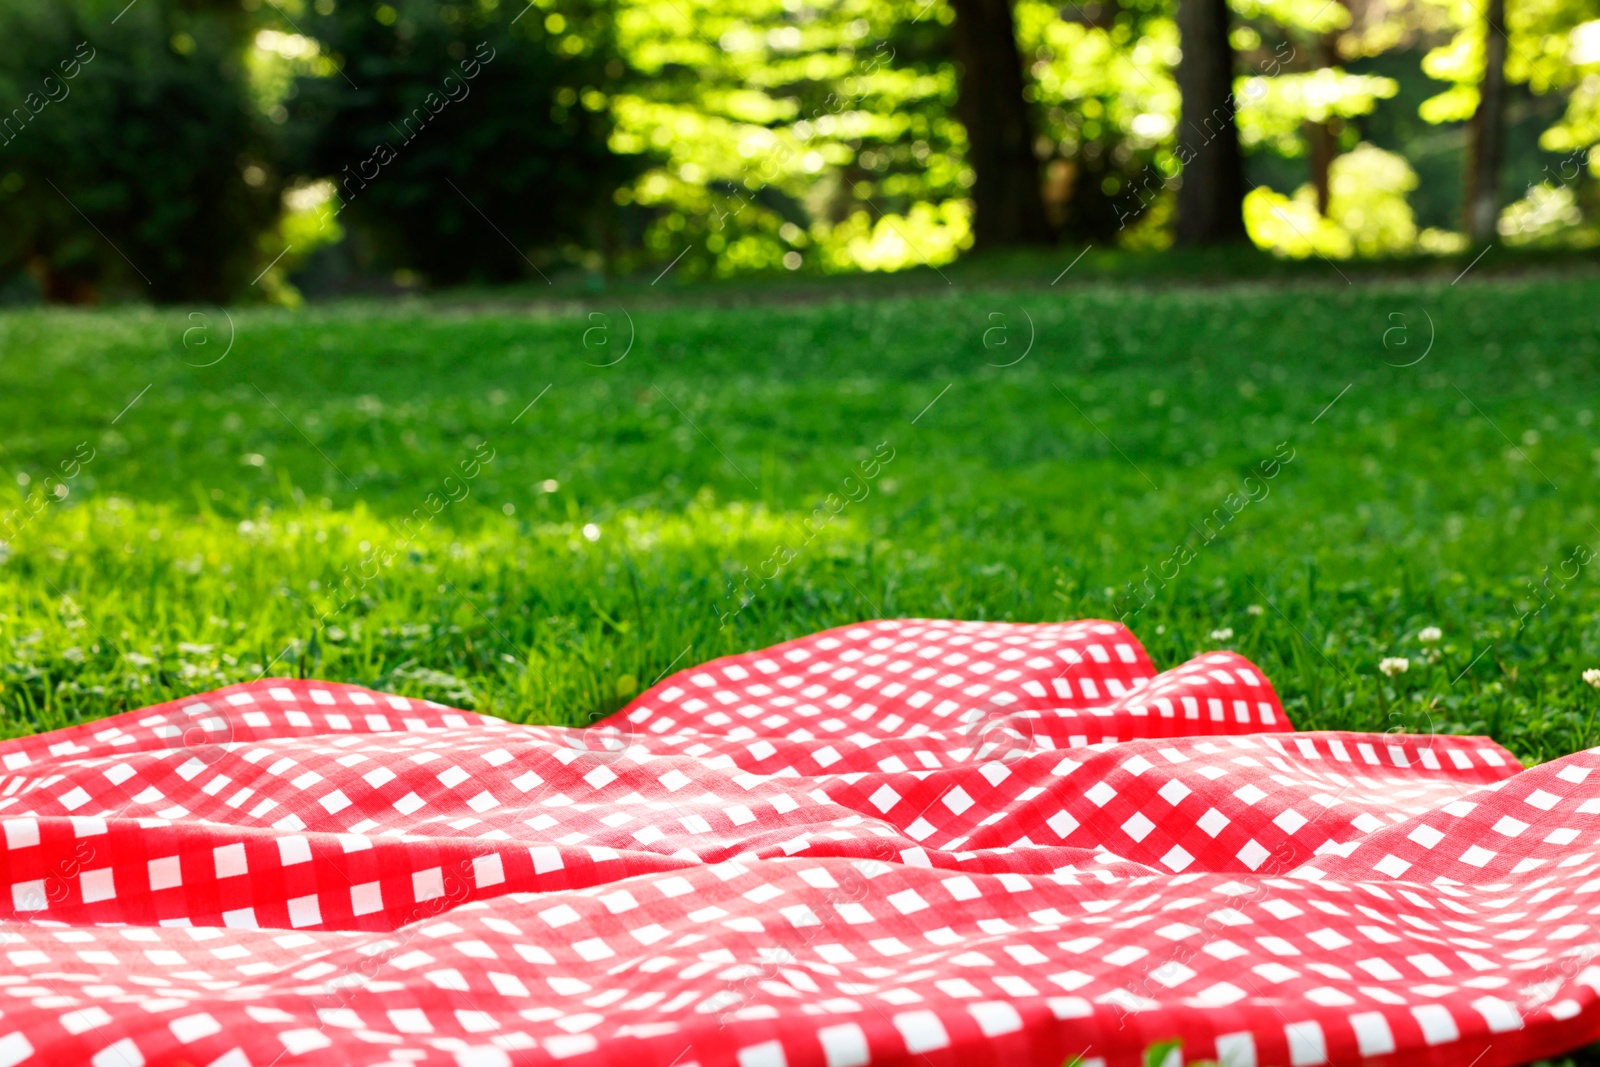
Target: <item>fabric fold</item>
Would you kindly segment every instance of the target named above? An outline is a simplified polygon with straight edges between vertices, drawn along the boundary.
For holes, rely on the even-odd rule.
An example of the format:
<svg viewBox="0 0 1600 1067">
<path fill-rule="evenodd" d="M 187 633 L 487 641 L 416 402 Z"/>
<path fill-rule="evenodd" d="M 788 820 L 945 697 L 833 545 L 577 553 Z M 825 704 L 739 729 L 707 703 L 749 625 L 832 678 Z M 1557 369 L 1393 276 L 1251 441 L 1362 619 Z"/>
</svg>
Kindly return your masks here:
<svg viewBox="0 0 1600 1067">
<path fill-rule="evenodd" d="M 1160 672 L 1126 627 L 1100 620 L 1051 624 L 886 620 L 861 623 L 678 671 L 591 729 L 530 726 L 338 683 L 267 679 L 0 745 L 0 1063 L 249 1067 L 294 1063 L 779 1065 L 1144 1063 L 1150 1051 L 1237 1067 L 1372 1063 L 1517 1065 L 1599 1037 L 1600 754 L 1586 751 L 1528 770 L 1488 738 L 1296 731 L 1267 677 L 1240 655 L 1216 651 Z"/>
</svg>

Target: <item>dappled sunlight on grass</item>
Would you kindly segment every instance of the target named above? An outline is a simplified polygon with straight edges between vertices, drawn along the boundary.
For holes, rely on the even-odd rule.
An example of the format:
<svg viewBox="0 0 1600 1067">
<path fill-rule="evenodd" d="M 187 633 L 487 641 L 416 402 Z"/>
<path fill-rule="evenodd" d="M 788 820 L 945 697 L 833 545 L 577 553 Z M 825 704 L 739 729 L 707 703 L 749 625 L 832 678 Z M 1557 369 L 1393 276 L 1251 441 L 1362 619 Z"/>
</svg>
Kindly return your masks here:
<svg viewBox="0 0 1600 1067">
<path fill-rule="evenodd" d="M 1163 668 L 1218 645 L 1236 648 L 1263 666 L 1301 726 L 1489 732 L 1530 758 L 1592 744 L 1599 692 L 1580 676 L 1600 664 L 1600 582 L 1574 551 L 1597 540 L 1596 340 L 1591 280 L 1476 281 L 1460 284 L 1140 291 L 995 288 L 884 298 L 721 308 L 677 302 L 535 311 L 338 308 L 240 314 L 234 354 L 207 368 L 180 359 L 183 312 L 14 313 L 1 316 L 0 463 L 0 728 L 14 734 L 105 714 L 269 671 L 372 684 L 529 721 L 580 723 L 615 709 L 669 669 L 876 615 L 1009 619 L 1124 617 Z M 583 342 L 599 313 L 608 329 L 636 331 L 628 357 L 608 367 Z"/>
<path fill-rule="evenodd" d="M 649 684 L 662 663 L 686 656 L 668 648 L 666 635 L 720 609 L 695 661 L 736 649 L 729 626 L 747 609 L 756 617 L 775 608 L 755 599 L 788 583 L 791 571 L 857 559 L 867 550 L 861 529 L 847 516 L 777 513 L 739 502 L 718 506 L 706 495 L 681 512 L 619 511 L 607 525 L 484 519 L 467 533 L 440 527 L 408 532 L 363 509 L 261 508 L 239 522 L 111 497 L 87 507 L 53 507 L 9 545 L 1 576 L 0 700 L 19 713 L 5 724 L 8 733 L 26 732 L 263 676 L 311 674 L 352 680 L 515 717 L 576 720 L 608 712 Z M 780 546 L 792 547 L 781 566 L 762 568 Z"/>
</svg>

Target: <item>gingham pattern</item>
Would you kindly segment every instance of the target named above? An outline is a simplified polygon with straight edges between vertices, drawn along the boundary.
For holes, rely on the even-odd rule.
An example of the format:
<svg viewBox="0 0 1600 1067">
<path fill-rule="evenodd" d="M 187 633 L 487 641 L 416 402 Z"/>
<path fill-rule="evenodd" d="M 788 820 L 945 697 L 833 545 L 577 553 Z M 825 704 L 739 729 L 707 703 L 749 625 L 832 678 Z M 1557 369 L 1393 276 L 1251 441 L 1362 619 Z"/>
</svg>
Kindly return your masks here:
<svg viewBox="0 0 1600 1067">
<path fill-rule="evenodd" d="M 1513 1065 L 1596 1038 L 1600 896 L 1600 756 L 1588 751 L 1527 771 L 1487 739 L 1293 732 L 1269 683 L 1240 656 L 1216 652 L 1160 674 L 1126 629 L 1108 622 L 1032 625 L 911 621 L 865 623 L 678 672 L 593 730 L 522 726 L 348 685 L 270 679 L 0 746 L 0 1064 L 178 1065 L 401 1064 L 817 1065 L 1141 1063 L 1150 1047 L 1181 1039 L 1168 1064 L 1212 1058 L 1229 1067 L 1385 1062 Z"/>
</svg>

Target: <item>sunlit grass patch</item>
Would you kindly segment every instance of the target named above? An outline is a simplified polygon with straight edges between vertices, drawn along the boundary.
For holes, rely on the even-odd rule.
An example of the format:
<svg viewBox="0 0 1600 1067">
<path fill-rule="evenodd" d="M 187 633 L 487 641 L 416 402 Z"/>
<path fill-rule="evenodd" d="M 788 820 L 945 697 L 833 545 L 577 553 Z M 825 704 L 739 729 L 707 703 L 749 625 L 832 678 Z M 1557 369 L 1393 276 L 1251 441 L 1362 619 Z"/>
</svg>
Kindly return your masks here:
<svg viewBox="0 0 1600 1067">
<path fill-rule="evenodd" d="M 736 648 L 734 624 L 744 612 L 769 613 L 796 569 L 814 571 L 861 555 L 864 537 L 845 515 L 808 529 L 809 515 L 776 513 L 737 501 L 718 506 L 707 494 L 680 512 L 623 511 L 607 523 L 523 522 L 504 516 L 485 517 L 470 530 L 425 526 L 410 531 L 363 508 L 259 506 L 248 519 L 232 519 L 110 497 L 85 507 L 51 507 L 12 543 L 0 575 L 0 632 L 10 639 L 0 674 L 8 735 L 47 728 L 208 688 L 269 676 L 310 675 L 356 681 L 514 718 L 580 723 L 614 709 L 648 685 L 668 661 L 682 665 Z M 671 623 L 692 632 L 709 602 L 722 608 L 693 661 L 682 646 L 669 651 Z M 786 545 L 782 566 L 761 567 Z"/>
<path fill-rule="evenodd" d="M 235 314 L 236 346 L 222 363 L 194 368 L 180 342 L 189 311 L 18 312 L 0 315 L 0 708 L 6 733 L 44 729 L 271 672 L 359 682 L 529 721 L 582 723 L 615 709 L 670 669 L 875 615 L 1013 619 L 1125 617 L 1161 667 L 1225 645 L 1257 660 L 1303 727 L 1489 732 L 1530 759 L 1593 744 L 1600 693 L 1582 674 L 1600 667 L 1600 581 L 1580 550 L 1598 546 L 1600 340 L 1591 327 L 1596 284 L 1586 279 L 1479 280 L 1460 283 L 1141 290 L 994 284 L 875 298 L 732 304 L 620 294 L 573 307 L 435 309 L 419 302 Z M 634 331 L 626 359 L 604 367 L 584 342 L 597 327 Z"/>
</svg>

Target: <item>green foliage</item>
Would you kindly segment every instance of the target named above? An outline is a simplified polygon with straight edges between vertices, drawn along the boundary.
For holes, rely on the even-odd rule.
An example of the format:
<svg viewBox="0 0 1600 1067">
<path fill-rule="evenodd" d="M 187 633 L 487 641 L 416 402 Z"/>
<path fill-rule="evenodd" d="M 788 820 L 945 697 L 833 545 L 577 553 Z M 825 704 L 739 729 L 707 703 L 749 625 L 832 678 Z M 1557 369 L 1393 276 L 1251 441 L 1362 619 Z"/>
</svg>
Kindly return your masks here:
<svg viewBox="0 0 1600 1067">
<path fill-rule="evenodd" d="M 1256 246 L 1301 259 L 1314 255 L 1330 259 L 1344 259 L 1357 255 L 1368 257 L 1403 254 L 1416 248 L 1419 234 L 1405 196 L 1417 186 L 1417 177 L 1403 158 L 1365 143 L 1336 158 L 1330 168 L 1330 192 L 1327 215 L 1318 213 L 1314 188 L 1305 184 L 1290 198 L 1262 186 L 1246 194 L 1244 210 L 1247 228 Z"/>
<path fill-rule="evenodd" d="M 1499 252 L 1459 282 L 1346 285 L 1315 259 L 1283 289 L 1214 285 L 1217 263 L 1195 265 L 1206 286 L 1170 290 L 1090 284 L 1099 249 L 1054 288 L 1055 262 L 1030 277 L 952 278 L 866 303 L 820 281 L 809 300 L 639 289 L 540 310 L 355 304 L 299 312 L 237 311 L 234 354 L 210 367 L 182 335 L 196 324 L 174 311 L 0 314 L 0 466 L 6 498 L 0 509 L 0 706 L 6 732 L 37 731 L 272 671 L 433 693 L 517 720 L 580 723 L 614 709 L 669 668 L 863 618 L 902 615 L 1030 620 L 1116 615 L 1128 592 L 1285 441 L 1295 460 L 1129 622 L 1163 668 L 1218 645 L 1236 648 L 1265 668 L 1301 727 L 1488 732 L 1532 760 L 1596 744 L 1600 695 L 1580 674 L 1600 664 L 1600 571 L 1563 565 L 1595 538 L 1595 397 L 1600 394 L 1593 272 L 1494 281 L 1481 275 Z M 882 442 L 895 454 L 872 484 L 727 622 L 747 580 Z M 466 463 L 479 471 L 437 515 L 425 506 Z M 1018 346 L 1003 360 L 983 344 L 998 324 Z M 636 330 L 629 356 L 597 355 L 598 327 L 622 348 Z M 1027 333 L 1025 310 L 1038 334 L 1031 354 L 1009 368 Z M 1409 671 L 1386 678 L 1376 664 L 1398 655 Z"/>
<path fill-rule="evenodd" d="M 1239 111 L 1240 143 L 1247 148 L 1266 148 L 1284 156 L 1297 157 L 1305 154 L 1303 135 L 1305 122 L 1325 123 L 1335 119 L 1352 119 L 1374 112 L 1379 100 L 1394 97 L 1398 87 L 1394 79 L 1373 75 L 1351 74 L 1331 66 L 1309 72 L 1284 74 L 1274 77 L 1257 76 L 1242 80 L 1237 95 L 1250 103 Z"/>
<path fill-rule="evenodd" d="M 1178 44 L 1176 26 L 1167 15 L 1169 4 L 1148 2 L 1111 6 L 1112 17 L 1097 24 L 1068 18 L 1078 12 L 1037 0 L 1025 0 L 1017 6 L 1018 35 L 1032 81 L 1028 95 L 1038 103 L 1041 140 L 1049 143 L 1046 197 L 1066 231 L 1075 237 L 1110 239 L 1121 226 L 1120 216 L 1129 212 L 1130 189 L 1145 184 L 1159 161 L 1173 174 L 1172 151 L 1179 99 L 1171 71 Z"/>
<path fill-rule="evenodd" d="M 1529 187 L 1525 196 L 1507 205 L 1501 215 L 1500 230 L 1506 244 L 1512 246 L 1559 246 L 1592 248 L 1600 243 L 1600 227 L 1586 223 L 1578 196 L 1570 182 L 1546 181 Z"/>
<path fill-rule="evenodd" d="M 241 57 L 251 27 L 235 6 L 218 3 L 178 4 L 145 2 L 116 15 L 118 6 L 97 0 L 69 0 L 48 4 L 9 0 L 0 4 L 0 108 L 0 273 L 28 271 L 48 296 L 69 300 L 128 294 L 156 299 L 220 299 L 245 287 L 254 274 L 255 238 L 278 214 L 273 152 L 251 100 Z"/>
<path fill-rule="evenodd" d="M 377 277 L 445 284 L 535 279 L 558 268 L 654 274 L 671 262 L 678 278 L 780 271 L 884 271 L 950 264 L 972 245 L 966 131 L 954 115 L 959 88 L 949 0 L 495 0 L 142 0 L 124 12 L 116 0 L 68 0 L 54 5 L 0 3 L 0 293 L 76 300 L 128 298 L 299 301 L 291 277 L 314 289 Z M 1473 111 L 1482 62 L 1481 4 L 1447 0 L 1378 7 L 1305 0 L 1233 0 L 1238 76 L 1233 104 L 1254 187 L 1250 227 L 1266 247 L 1293 255 L 1384 255 L 1454 248 L 1462 119 Z M 1160 248 L 1168 244 L 1177 174 L 1176 0 L 1017 1 L 1013 7 L 1048 215 L 1060 236 L 1101 247 Z M 1508 243 L 1600 244 L 1600 187 L 1589 154 L 1600 136 L 1600 0 L 1527 0 L 1510 5 L 1508 75 L 1536 99 L 1513 110 L 1504 175 Z M 1358 155 L 1334 169 L 1381 180 L 1323 218 L 1305 194 L 1310 124 L 1327 124 L 1339 151 Z"/>
<path fill-rule="evenodd" d="M 1600 49 L 1585 43 L 1591 36 L 1585 26 L 1600 18 L 1600 4 L 1592 0 L 1520 0 L 1506 5 L 1507 52 L 1505 69 L 1510 83 L 1526 85 L 1534 94 L 1573 89 L 1600 70 Z M 1469 0 L 1426 0 L 1421 9 L 1440 13 L 1453 33 L 1424 57 L 1423 69 L 1432 77 L 1450 86 L 1422 106 L 1422 116 L 1430 122 L 1458 121 L 1470 117 L 1477 104 L 1477 83 L 1483 74 L 1485 27 L 1482 5 Z M 1575 108 L 1559 129 L 1587 122 L 1585 97 L 1593 97 L 1593 89 L 1574 98 Z M 1557 149 L 1565 146 L 1565 139 L 1557 135 L 1547 147 Z M 1583 143 L 1593 144 L 1594 136 Z"/>
<path fill-rule="evenodd" d="M 619 9 L 619 47 L 643 77 L 612 100 L 618 128 L 612 144 L 624 151 L 655 154 L 657 161 L 622 198 L 649 213 L 643 245 L 655 258 L 670 259 L 688 247 L 679 271 L 686 275 L 795 267 L 807 260 L 819 269 L 887 269 L 949 261 L 968 241 L 964 196 L 972 177 L 963 159 L 965 132 L 952 115 L 957 89 L 948 43 L 950 12 L 943 4 L 911 0 L 849 0 L 819 8 L 776 0 L 633 0 Z"/>
<path fill-rule="evenodd" d="M 615 52 L 613 16 L 606 0 L 567 0 L 539 5 L 396 0 L 391 3 L 325 2 L 282 28 L 302 27 L 339 70 L 334 74 L 305 73 L 296 79 L 283 101 L 291 160 L 302 175 L 331 178 L 335 187 L 328 214 L 361 239 L 373 264 L 411 269 L 439 283 L 520 278 L 537 274 L 530 261 L 544 249 L 582 261 L 578 249 L 601 249 L 616 238 L 607 230 L 613 190 L 634 168 L 630 160 L 607 149 L 611 126 L 606 87 L 623 81 L 626 71 Z"/>
</svg>

